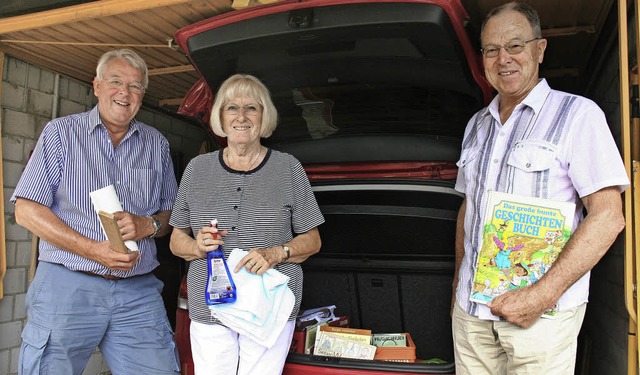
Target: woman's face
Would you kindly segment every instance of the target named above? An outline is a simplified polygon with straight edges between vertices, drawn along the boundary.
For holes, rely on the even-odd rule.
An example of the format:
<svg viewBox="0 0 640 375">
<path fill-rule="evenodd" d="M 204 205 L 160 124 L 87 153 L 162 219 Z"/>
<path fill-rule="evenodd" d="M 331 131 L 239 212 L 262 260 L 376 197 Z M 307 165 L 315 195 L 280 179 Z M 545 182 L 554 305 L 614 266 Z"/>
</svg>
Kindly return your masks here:
<svg viewBox="0 0 640 375">
<path fill-rule="evenodd" d="M 237 97 L 225 103 L 222 107 L 222 127 L 227 136 L 228 143 L 238 145 L 250 145 L 260 141 L 260 135 L 262 120 L 262 113 L 263 109 L 256 99 L 245 97 Z"/>
</svg>

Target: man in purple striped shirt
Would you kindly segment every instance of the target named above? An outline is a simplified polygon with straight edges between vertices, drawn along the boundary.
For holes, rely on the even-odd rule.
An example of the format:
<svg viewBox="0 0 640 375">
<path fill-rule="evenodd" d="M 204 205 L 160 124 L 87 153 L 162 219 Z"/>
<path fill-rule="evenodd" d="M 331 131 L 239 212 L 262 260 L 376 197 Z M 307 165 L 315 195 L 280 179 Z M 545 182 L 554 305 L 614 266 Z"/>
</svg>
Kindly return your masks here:
<svg viewBox="0 0 640 375">
<path fill-rule="evenodd" d="M 485 75 L 498 94 L 488 106 L 475 114 L 469 122 L 463 139 L 456 190 L 466 195 L 457 217 L 456 256 L 452 314 L 456 375 L 501 375 L 534 374 L 557 375 L 574 374 L 578 337 L 588 301 L 590 271 L 607 251 L 624 227 L 621 194 L 629 185 L 627 172 L 602 110 L 592 101 L 584 97 L 552 89 L 539 75 L 539 66 L 543 61 L 548 41 L 543 37 L 537 12 L 526 3 L 510 2 L 491 10 L 487 15 L 481 29 L 482 53 Z M 534 284 L 506 291 L 485 305 L 471 300 L 470 296 L 485 229 L 483 223 L 491 191 L 577 204 L 571 236 L 553 264 Z M 558 311 L 553 319 L 540 319 L 544 311 L 555 306 Z M 517 272 L 501 271 L 497 275 L 507 280 L 523 275 Z M 485 286 L 499 290 L 506 286 L 499 284 Z M 529 267 L 512 256 L 511 261 Z"/>
<path fill-rule="evenodd" d="M 98 103 L 91 111 L 52 120 L 44 129 L 11 199 L 15 204 L 16 221 L 40 238 L 38 267 L 25 299 L 29 320 L 22 333 L 23 342 L 20 353 L 19 374 L 37 374 L 43 371 L 56 374 L 81 374 L 94 350 L 99 347 L 113 374 L 176 374 L 179 370 L 177 355 L 161 294 L 163 284 L 151 273 L 158 264 L 154 238 L 170 233 L 168 222 L 177 188 L 168 142 L 158 131 L 136 120 L 148 82 L 148 70 L 145 62 L 132 50 L 122 49 L 105 53 L 98 62 L 93 86 Z M 114 213 L 123 239 L 136 242 L 139 250 L 125 254 L 115 251 L 107 241 L 88 193 L 112 185 L 124 210 Z"/>
</svg>

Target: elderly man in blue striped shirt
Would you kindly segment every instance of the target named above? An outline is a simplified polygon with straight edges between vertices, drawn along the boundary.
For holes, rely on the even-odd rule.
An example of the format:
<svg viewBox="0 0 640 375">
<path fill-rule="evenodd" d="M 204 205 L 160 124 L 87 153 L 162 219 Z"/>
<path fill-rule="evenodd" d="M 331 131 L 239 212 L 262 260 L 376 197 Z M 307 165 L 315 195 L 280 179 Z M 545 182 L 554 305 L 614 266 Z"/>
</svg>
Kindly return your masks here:
<svg viewBox="0 0 640 375">
<path fill-rule="evenodd" d="M 158 131 L 136 120 L 148 82 L 148 71 L 145 62 L 133 51 L 125 49 L 107 52 L 99 60 L 93 86 L 99 104 L 90 111 L 52 120 L 44 129 L 11 199 L 15 204 L 16 221 L 40 238 L 38 267 L 26 298 L 28 322 L 23 331 L 18 374 L 81 374 L 94 350 L 99 347 L 113 374 L 176 374 L 179 370 L 177 355 L 161 294 L 163 284 L 151 273 L 158 264 L 154 238 L 168 234 L 170 230 L 168 223 L 177 188 L 168 142 Z M 127 254 L 115 251 L 106 239 L 88 193 L 112 185 L 124 210 L 114 214 L 123 239 L 137 242 L 138 250 Z"/>
</svg>

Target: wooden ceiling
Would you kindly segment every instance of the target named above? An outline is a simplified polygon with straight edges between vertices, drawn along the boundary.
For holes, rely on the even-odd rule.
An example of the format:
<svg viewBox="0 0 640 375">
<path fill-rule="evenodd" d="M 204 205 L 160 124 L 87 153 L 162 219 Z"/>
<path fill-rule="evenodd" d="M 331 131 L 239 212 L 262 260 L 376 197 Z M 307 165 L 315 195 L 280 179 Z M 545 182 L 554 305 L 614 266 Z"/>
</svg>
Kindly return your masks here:
<svg viewBox="0 0 640 375">
<path fill-rule="evenodd" d="M 101 54 L 113 48 L 126 47 L 134 49 L 144 58 L 150 68 L 150 83 L 145 99 L 145 104 L 175 112 L 183 96 L 197 79 L 197 75 L 182 51 L 172 43 L 173 34 L 180 28 L 221 13 L 276 0 L 120 0 L 78 1 L 69 6 L 69 0 L 38 0 L 50 3 L 45 10 L 32 11 L 24 14 L 0 18 L 0 51 L 17 58 L 88 83 L 94 78 L 96 61 Z M 602 42 L 601 37 L 614 0 L 528 0 L 540 13 L 543 24 L 543 35 L 549 38 L 549 47 L 542 74 L 556 81 L 560 88 L 579 92 L 586 73 L 600 59 L 592 59 Z M 500 0 L 461 0 L 470 15 L 469 29 L 475 42 L 481 20 L 489 9 L 504 2 Z M 609 41 L 616 36 L 608 35 Z"/>
<path fill-rule="evenodd" d="M 186 92 L 197 79 L 197 75 L 183 52 L 172 43 L 173 34 L 180 28 L 221 13 L 233 10 L 231 2 L 226 0 L 103 0 L 0 19 L 0 50 L 11 56 L 74 78 L 84 82 L 92 82 L 97 61 L 102 54 L 111 49 L 125 47 L 133 49 L 143 57 L 149 66 L 150 83 L 144 100 L 147 105 L 175 109 Z"/>
</svg>

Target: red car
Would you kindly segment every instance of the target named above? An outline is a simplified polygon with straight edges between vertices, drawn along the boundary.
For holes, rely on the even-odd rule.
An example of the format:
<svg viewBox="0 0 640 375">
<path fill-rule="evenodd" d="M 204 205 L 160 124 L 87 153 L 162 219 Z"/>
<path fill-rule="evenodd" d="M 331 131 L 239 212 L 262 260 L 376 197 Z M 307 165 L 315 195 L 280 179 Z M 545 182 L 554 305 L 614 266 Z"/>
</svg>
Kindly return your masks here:
<svg viewBox="0 0 640 375">
<path fill-rule="evenodd" d="M 314 374 L 454 374 L 450 311 L 456 213 L 463 198 L 453 189 L 462 135 L 468 119 L 491 99 L 491 90 L 483 78 L 478 53 L 465 29 L 466 12 L 457 0 L 397 0 L 377 1 L 351 0 L 299 0 L 282 2 L 226 13 L 179 30 L 174 37 L 203 78 L 183 101 L 182 112 L 207 120 L 212 96 L 222 81 L 233 73 L 248 73 L 259 77 L 270 90 L 279 113 L 279 125 L 274 135 L 262 143 L 295 156 L 304 164 L 326 222 L 320 228 L 322 251 L 303 263 L 304 275 L 303 308 L 336 305 L 336 315 L 349 315 L 351 327 L 364 328 L 377 332 L 409 332 L 416 346 L 416 362 L 367 361 L 290 353 L 283 373 L 289 375 Z M 190 347 L 186 287 L 182 285 L 176 320 L 176 334 L 184 375 L 193 373 Z"/>
</svg>

